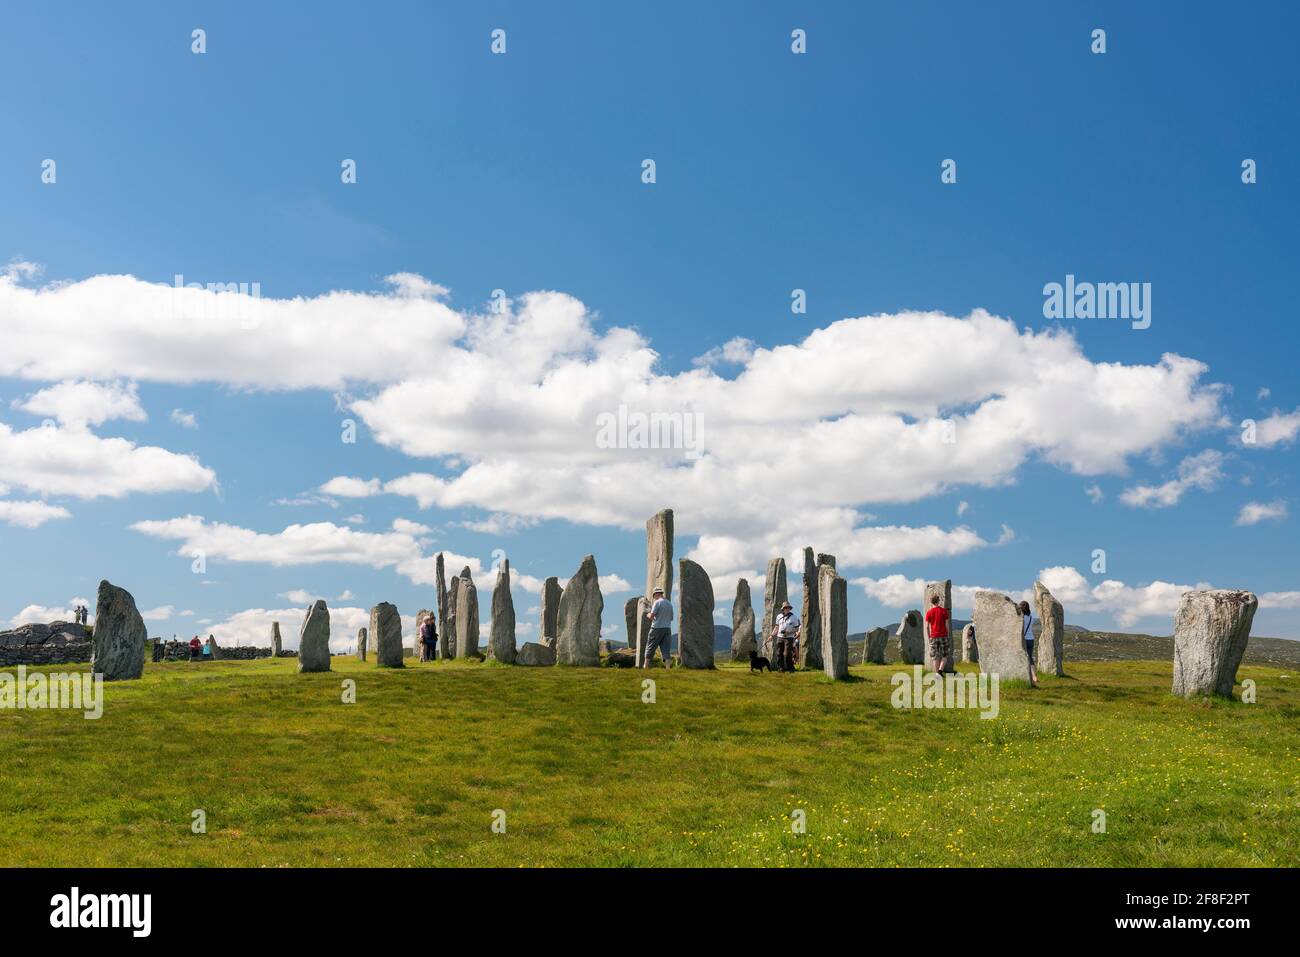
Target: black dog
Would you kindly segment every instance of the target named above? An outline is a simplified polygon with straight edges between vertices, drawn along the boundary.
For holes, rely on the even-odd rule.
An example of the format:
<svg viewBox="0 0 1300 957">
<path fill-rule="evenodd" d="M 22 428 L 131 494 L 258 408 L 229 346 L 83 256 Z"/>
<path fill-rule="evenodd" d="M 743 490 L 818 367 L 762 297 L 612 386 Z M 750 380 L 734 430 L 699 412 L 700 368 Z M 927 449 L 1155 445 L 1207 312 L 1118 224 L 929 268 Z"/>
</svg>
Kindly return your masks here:
<svg viewBox="0 0 1300 957">
<path fill-rule="evenodd" d="M 751 672 L 757 671 L 761 673 L 765 669 L 771 673 L 771 666 L 768 658 L 757 655 L 756 651 L 751 650 L 749 654 L 750 658 L 750 662 Z"/>
</svg>

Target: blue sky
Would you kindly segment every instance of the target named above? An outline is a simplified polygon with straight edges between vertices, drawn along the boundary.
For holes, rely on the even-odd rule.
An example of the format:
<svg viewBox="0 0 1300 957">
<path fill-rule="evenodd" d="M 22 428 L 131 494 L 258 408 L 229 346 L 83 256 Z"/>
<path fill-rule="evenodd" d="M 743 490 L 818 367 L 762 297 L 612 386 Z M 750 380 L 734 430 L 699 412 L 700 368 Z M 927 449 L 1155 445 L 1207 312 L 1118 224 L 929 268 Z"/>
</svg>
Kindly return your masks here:
<svg viewBox="0 0 1300 957">
<path fill-rule="evenodd" d="M 69 607 L 106 577 L 132 590 L 156 634 L 220 631 L 219 640 L 262 640 L 265 614 L 302 606 L 300 591 L 356 610 L 391 600 L 408 616 L 433 604 L 426 560 L 440 549 L 491 566 L 495 549 L 531 579 L 571 575 L 585 553 L 634 588 L 644 579 L 642 520 L 662 505 L 678 510 L 678 548 L 715 574 L 722 621 L 738 574 L 761 575 L 767 557 L 806 545 L 841 555 L 854 631 L 899 618 L 918 579 L 1021 591 L 1043 571 L 1077 624 L 1168 633 L 1178 591 L 1204 582 L 1261 594 L 1255 633 L 1299 638 L 1300 578 L 1294 542 L 1299 418 L 1293 285 L 1297 214 L 1295 8 L 1266 3 L 1239 17 L 1222 5 L 1091 4 L 1089 10 L 1034 4 L 656 4 L 653 9 L 592 3 L 332 6 L 157 4 L 13 9 L 0 40 L 0 81 L 8 92 L 0 167 L 0 417 L 11 466 L 0 465 L 0 546 L 11 559 L 0 582 L 0 623 Z M 683 401 L 704 419 L 704 460 L 598 453 L 592 418 L 626 401 L 669 412 Z M 1070 274 L 1087 281 L 1151 283 L 1151 328 L 1113 319 L 1045 320 L 1043 287 Z M 175 274 L 189 281 L 260 283 L 257 329 L 219 314 L 187 340 L 187 316 L 163 315 Z M 438 478 L 429 500 L 377 489 L 409 473 Z M 620 632 L 626 590 L 610 579 L 605 624 Z M 926 444 L 938 421 L 958 422 L 953 456 Z M 534 622 L 531 580 L 514 592 L 521 621 Z M 187 548 L 206 544 L 207 570 L 194 574 Z M 496 288 L 512 302 L 505 318 L 490 312 Z M 806 290 L 807 314 L 791 313 L 791 290 Z M 940 183 L 940 163 L 956 160 L 957 183 Z M 358 423 L 356 444 L 339 441 L 343 419 Z M 793 29 L 807 30 L 807 53 L 791 53 Z M 1246 418 L 1261 424 L 1256 443 L 1240 442 Z M 1243 159 L 1257 161 L 1258 182 L 1242 184 Z M 341 183 L 342 160 L 356 160 L 357 183 Z M 506 30 L 506 54 L 491 53 L 492 30 Z M 206 30 L 207 53 L 191 52 L 193 29 Z M 1106 30 L 1106 53 L 1091 53 L 1093 29 Z M 42 183 L 43 160 L 56 160 L 56 182 Z M 726 359 L 699 359 L 731 342 Z"/>
</svg>

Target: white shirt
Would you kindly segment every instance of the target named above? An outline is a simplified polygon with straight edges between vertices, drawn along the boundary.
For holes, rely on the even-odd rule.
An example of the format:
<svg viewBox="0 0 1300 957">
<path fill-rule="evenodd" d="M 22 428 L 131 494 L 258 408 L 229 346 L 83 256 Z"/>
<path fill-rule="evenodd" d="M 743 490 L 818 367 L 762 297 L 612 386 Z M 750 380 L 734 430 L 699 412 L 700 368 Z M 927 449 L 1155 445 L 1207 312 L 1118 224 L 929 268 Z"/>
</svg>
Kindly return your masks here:
<svg viewBox="0 0 1300 957">
<path fill-rule="evenodd" d="M 652 620 L 650 625 L 654 628 L 666 628 L 671 629 L 674 611 L 671 602 L 662 597 L 655 600 L 651 607 Z"/>
<path fill-rule="evenodd" d="M 792 612 L 788 614 L 785 613 L 779 614 L 776 620 L 776 631 L 778 635 L 789 637 L 793 636 L 798 630 L 800 626 L 800 618 Z"/>
</svg>

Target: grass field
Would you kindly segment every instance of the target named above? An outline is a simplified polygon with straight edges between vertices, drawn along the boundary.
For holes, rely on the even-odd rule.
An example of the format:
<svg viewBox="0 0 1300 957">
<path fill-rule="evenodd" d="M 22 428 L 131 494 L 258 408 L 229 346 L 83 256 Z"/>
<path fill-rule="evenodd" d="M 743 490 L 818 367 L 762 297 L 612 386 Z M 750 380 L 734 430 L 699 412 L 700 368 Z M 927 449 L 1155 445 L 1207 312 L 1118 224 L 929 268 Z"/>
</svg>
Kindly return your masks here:
<svg viewBox="0 0 1300 957">
<path fill-rule="evenodd" d="M 106 685 L 106 712 L 97 722 L 70 711 L 0 711 L 0 751 L 7 785 L 0 791 L 0 865 L 523 865 L 1239 866 L 1300 864 L 1300 676 L 1248 665 L 1238 675 L 1258 683 L 1258 703 L 1187 701 L 1171 698 L 1168 662 L 1073 663 L 1069 679 L 1044 679 L 1042 689 L 1003 686 L 999 718 L 982 721 L 976 711 L 894 710 L 889 678 L 900 666 L 853 666 L 854 681 L 832 684 L 816 673 L 754 676 L 734 665 L 712 672 L 654 671 L 657 702 L 642 704 L 641 673 L 614 669 L 514 668 L 479 663 L 415 664 L 393 672 L 337 657 L 331 674 L 297 675 L 295 660 L 148 664 L 143 680 Z M 190 833 L 193 810 L 206 812 L 207 834 Z M 356 704 L 341 703 L 341 684 L 355 678 Z M 1092 832 L 1094 808 L 1107 812 L 1106 834 Z M 791 814 L 805 812 L 807 833 L 792 833 Z M 495 809 L 506 811 L 506 833 L 491 830 Z"/>
</svg>

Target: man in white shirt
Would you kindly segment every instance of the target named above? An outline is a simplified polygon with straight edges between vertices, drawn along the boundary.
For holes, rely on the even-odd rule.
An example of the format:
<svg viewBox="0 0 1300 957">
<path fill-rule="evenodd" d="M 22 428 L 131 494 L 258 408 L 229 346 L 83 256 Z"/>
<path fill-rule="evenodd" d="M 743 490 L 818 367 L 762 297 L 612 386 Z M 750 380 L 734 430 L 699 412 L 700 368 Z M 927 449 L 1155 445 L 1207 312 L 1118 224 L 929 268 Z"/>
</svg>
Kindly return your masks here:
<svg viewBox="0 0 1300 957">
<path fill-rule="evenodd" d="M 776 659 L 772 664 L 776 671 L 794 671 L 798 653 L 798 641 L 801 625 L 799 617 L 793 613 L 792 606 L 788 601 L 782 605 L 781 613 L 777 617 L 773 627 L 774 646 Z"/>
<path fill-rule="evenodd" d="M 666 599 L 662 588 L 656 587 L 652 593 L 652 604 L 646 617 L 651 623 L 643 658 L 642 668 L 650 668 L 656 649 L 662 654 L 665 667 L 670 666 L 670 654 L 671 632 L 674 610 L 671 602 Z"/>
</svg>

